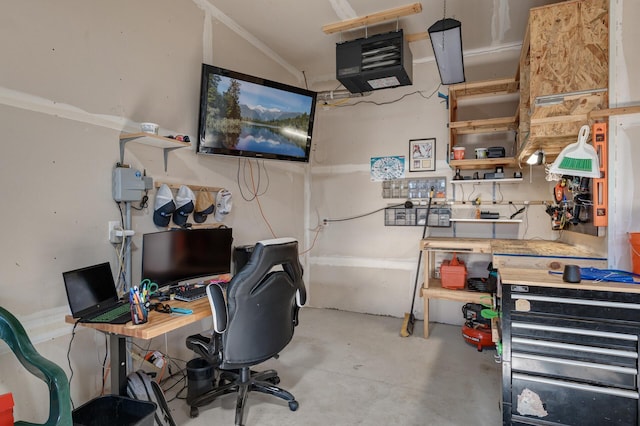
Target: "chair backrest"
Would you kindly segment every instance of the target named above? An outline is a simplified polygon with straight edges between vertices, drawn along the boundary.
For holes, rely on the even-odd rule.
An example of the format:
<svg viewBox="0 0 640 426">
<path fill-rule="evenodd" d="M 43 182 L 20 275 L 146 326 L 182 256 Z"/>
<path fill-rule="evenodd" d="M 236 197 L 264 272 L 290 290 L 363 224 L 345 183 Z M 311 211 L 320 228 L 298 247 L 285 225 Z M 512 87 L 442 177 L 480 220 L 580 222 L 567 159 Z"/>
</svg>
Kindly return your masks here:
<svg viewBox="0 0 640 426">
<path fill-rule="evenodd" d="M 235 368 L 254 365 L 270 358 L 279 353 L 291 340 L 297 320 L 297 310 L 306 302 L 306 292 L 302 278 L 303 270 L 298 258 L 298 245 L 296 240 L 288 238 L 261 241 L 257 243 L 248 262 L 233 278 L 227 288 L 228 321 L 226 330 L 223 335 L 223 368 Z"/>
<path fill-rule="evenodd" d="M 69 384 L 64 370 L 54 363 L 43 357 L 37 352 L 20 322 L 6 309 L 0 307 L 0 338 L 6 342 L 21 364 L 31 373 L 46 383 L 49 389 L 50 399 L 50 409 L 48 418 L 44 426 L 52 426 L 56 425 L 67 426 L 72 425 L 72 415 L 70 397 Z M 14 425 L 35 425 L 37 424 L 18 421 Z"/>
</svg>

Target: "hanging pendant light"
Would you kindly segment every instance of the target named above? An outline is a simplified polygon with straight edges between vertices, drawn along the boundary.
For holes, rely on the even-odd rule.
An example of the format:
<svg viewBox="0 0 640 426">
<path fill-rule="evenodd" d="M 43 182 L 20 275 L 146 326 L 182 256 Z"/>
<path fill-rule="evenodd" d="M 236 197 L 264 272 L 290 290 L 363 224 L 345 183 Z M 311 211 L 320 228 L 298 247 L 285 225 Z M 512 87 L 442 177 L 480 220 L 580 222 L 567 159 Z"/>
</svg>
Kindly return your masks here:
<svg viewBox="0 0 640 426">
<path fill-rule="evenodd" d="M 445 1 L 443 19 L 438 21 L 428 28 L 429 35 L 432 45 L 442 84 L 446 85 L 464 82 L 465 81 L 460 21 L 446 17 L 446 0 Z"/>
</svg>

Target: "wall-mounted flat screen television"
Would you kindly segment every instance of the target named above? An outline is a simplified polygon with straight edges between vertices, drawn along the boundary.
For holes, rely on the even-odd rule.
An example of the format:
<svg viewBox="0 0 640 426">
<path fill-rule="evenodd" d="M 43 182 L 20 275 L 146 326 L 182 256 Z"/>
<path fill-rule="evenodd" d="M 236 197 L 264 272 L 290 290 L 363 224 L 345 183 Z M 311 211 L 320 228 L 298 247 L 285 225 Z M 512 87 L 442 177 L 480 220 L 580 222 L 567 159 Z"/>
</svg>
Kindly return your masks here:
<svg viewBox="0 0 640 426">
<path fill-rule="evenodd" d="M 305 162 L 309 161 L 317 93 L 307 90 L 209 65 L 203 63 L 201 86 L 199 126 L 199 135 L 196 149 L 199 154 L 211 154 Z"/>
<path fill-rule="evenodd" d="M 142 263 L 142 278 L 150 279 L 161 287 L 174 285 L 192 280 L 203 279 L 207 277 L 231 272 L 232 240 L 232 228 L 202 228 L 200 229 L 182 229 L 143 234 Z"/>
</svg>

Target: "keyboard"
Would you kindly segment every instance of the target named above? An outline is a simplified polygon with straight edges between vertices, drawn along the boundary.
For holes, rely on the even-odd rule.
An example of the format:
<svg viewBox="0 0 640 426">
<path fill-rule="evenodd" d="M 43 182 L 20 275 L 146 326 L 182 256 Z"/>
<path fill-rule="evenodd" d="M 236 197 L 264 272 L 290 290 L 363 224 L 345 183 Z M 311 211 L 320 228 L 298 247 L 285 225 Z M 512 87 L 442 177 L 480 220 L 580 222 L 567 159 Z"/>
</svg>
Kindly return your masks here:
<svg viewBox="0 0 640 426">
<path fill-rule="evenodd" d="M 95 317 L 88 320 L 90 322 L 104 323 L 108 323 L 118 318 L 126 315 L 130 317 L 130 307 L 129 303 L 125 303 L 111 310 L 109 310 Z"/>
<path fill-rule="evenodd" d="M 180 288 L 176 289 L 174 296 L 175 300 L 190 302 L 200 299 L 207 296 L 206 290 L 206 286 L 200 286 L 198 287 L 194 287 Z"/>
</svg>

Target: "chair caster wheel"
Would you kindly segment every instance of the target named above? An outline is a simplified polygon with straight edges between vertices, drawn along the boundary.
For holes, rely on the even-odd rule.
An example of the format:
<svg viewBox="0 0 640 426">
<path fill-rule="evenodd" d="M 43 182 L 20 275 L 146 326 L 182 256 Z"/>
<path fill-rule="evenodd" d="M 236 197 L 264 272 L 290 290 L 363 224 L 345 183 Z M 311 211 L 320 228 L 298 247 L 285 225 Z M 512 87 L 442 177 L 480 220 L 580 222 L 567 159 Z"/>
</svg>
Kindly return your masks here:
<svg viewBox="0 0 640 426">
<path fill-rule="evenodd" d="M 190 407 L 190 418 L 194 418 L 198 417 L 199 413 L 199 411 L 198 407 L 192 407 L 194 406 Z"/>
<path fill-rule="evenodd" d="M 274 385 L 278 385 L 280 383 L 280 379 L 279 376 L 275 376 L 275 377 L 270 378 L 266 380 L 268 382 L 273 384 Z"/>
<path fill-rule="evenodd" d="M 297 401 L 295 400 L 291 401 L 288 404 L 291 411 L 296 411 L 298 409 L 299 405 Z"/>
</svg>

